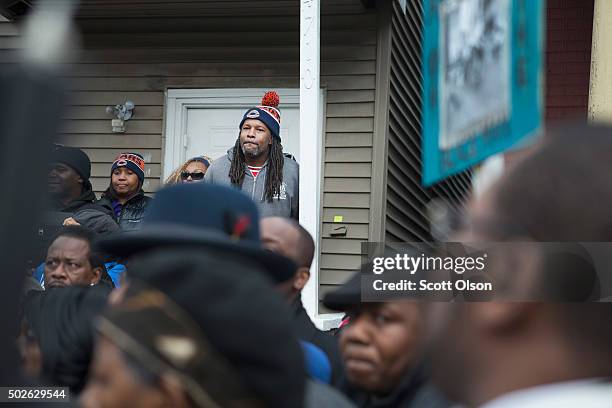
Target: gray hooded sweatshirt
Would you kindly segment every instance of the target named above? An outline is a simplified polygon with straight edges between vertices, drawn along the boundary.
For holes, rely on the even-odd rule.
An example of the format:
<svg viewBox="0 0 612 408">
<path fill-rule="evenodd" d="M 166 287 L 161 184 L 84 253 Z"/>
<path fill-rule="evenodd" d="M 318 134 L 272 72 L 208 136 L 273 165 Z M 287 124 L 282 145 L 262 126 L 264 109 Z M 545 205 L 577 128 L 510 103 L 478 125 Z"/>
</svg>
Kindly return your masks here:
<svg viewBox="0 0 612 408">
<path fill-rule="evenodd" d="M 280 190 L 280 194 L 270 202 L 264 199 L 265 185 L 268 164 L 266 162 L 256 178 L 254 178 L 250 171 L 246 169 L 242 187 L 242 191 L 254 200 L 258 207 L 261 218 L 272 216 L 277 216 L 298 219 L 299 191 L 299 166 L 297 162 L 291 158 L 285 157 L 283 168 L 283 179 Z M 227 154 L 212 162 L 205 175 L 205 181 L 217 184 L 221 184 L 232 185 L 229 176 L 229 172 L 233 155 L 233 148 L 229 148 Z"/>
</svg>

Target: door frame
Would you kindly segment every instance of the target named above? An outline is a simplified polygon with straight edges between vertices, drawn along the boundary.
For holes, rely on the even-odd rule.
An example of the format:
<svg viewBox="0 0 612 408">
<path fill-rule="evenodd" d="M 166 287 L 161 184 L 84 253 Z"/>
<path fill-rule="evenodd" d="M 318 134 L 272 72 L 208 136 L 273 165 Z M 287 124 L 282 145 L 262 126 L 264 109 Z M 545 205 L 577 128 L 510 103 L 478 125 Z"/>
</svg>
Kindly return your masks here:
<svg viewBox="0 0 612 408">
<path fill-rule="evenodd" d="M 162 138 L 163 156 L 162 176 L 164 180 L 176 168 L 184 162 L 183 153 L 186 147 L 187 109 L 194 108 L 241 108 L 245 110 L 253 106 L 259 105 L 262 97 L 267 89 L 260 88 L 222 89 L 166 89 L 165 94 L 166 103 L 165 114 L 165 132 Z M 313 163 L 300 148 L 300 154 L 297 158 L 299 164 L 307 163 L 309 171 L 315 171 L 311 178 L 300 177 L 300 191 L 318 191 L 317 197 L 312 197 L 317 201 L 319 210 L 316 219 L 308 220 L 299 220 L 307 231 L 319 231 L 322 220 L 322 195 L 324 154 L 325 104 L 325 89 L 321 87 L 320 100 L 322 109 L 319 113 L 319 127 L 317 144 L 320 150 L 320 163 Z M 321 238 L 319 233 L 314 239 L 316 248 L 309 281 L 306 288 L 302 292 L 302 301 L 312 320 L 321 328 L 327 329 L 337 325 L 338 315 L 334 314 L 329 316 L 319 314 L 319 271 Z M 276 90 L 280 97 L 283 107 L 294 107 L 299 108 L 300 94 L 300 88 L 282 88 Z M 333 315 L 334 322 L 330 324 L 330 319 Z M 235 127 L 238 131 L 238 122 Z"/>
</svg>

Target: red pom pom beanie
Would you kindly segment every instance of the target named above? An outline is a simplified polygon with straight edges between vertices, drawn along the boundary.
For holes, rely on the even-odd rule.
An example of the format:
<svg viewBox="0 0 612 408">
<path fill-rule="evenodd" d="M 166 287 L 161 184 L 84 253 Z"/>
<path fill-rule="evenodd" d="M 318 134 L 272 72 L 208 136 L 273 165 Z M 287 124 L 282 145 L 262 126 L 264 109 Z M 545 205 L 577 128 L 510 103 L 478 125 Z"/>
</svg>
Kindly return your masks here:
<svg viewBox="0 0 612 408">
<path fill-rule="evenodd" d="M 247 119 L 256 119 L 264 123 L 270 131 L 273 137 L 277 138 L 280 142 L 280 112 L 278 108 L 280 101 L 278 94 L 274 90 L 266 93 L 262 99 L 261 105 L 248 109 L 243 116 L 239 126 L 240 130 Z"/>
</svg>

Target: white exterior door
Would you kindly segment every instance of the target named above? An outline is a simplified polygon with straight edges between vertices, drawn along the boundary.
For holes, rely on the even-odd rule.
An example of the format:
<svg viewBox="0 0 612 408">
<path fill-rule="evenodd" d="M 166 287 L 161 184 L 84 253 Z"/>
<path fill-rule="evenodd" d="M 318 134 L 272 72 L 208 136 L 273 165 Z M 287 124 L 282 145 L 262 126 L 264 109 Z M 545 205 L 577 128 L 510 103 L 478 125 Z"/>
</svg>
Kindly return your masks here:
<svg viewBox="0 0 612 408">
<path fill-rule="evenodd" d="M 240 107 L 224 107 L 214 108 L 193 106 L 186 109 L 186 136 L 185 159 L 203 154 L 215 159 L 225 154 L 229 148 L 235 144 L 239 132 L 238 127 L 244 113 L 250 106 Z M 299 157 L 299 109 L 296 105 L 281 109 L 281 137 L 284 152 L 293 154 L 296 158 Z"/>
</svg>

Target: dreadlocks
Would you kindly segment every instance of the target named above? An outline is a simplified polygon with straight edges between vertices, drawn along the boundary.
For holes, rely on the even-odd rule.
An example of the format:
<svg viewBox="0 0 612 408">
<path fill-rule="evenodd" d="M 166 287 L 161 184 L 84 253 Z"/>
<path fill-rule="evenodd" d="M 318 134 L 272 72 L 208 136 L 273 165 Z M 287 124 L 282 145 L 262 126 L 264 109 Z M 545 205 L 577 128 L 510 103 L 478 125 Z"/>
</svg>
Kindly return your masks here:
<svg viewBox="0 0 612 408">
<path fill-rule="evenodd" d="M 274 196 L 280 195 L 280 188 L 283 178 L 283 174 L 284 158 L 282 145 L 278 139 L 273 136 L 267 163 L 267 171 L 266 175 L 264 197 L 268 202 L 272 202 Z M 235 186 L 242 187 L 246 169 L 246 160 L 240 144 L 240 137 L 238 137 L 233 150 L 233 155 L 229 172 L 230 182 Z"/>
</svg>

